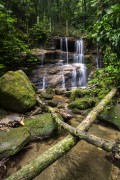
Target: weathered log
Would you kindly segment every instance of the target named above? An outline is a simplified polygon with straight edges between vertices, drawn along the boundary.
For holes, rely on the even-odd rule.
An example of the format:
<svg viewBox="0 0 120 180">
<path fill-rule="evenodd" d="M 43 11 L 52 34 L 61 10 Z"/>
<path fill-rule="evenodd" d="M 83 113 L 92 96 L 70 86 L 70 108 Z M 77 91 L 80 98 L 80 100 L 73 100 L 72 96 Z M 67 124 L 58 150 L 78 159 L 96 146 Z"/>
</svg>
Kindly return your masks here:
<svg viewBox="0 0 120 180">
<path fill-rule="evenodd" d="M 77 143 L 79 139 L 72 135 L 68 135 L 67 137 L 60 141 L 59 142 L 44 153 L 38 157 L 28 164 L 24 166 L 18 171 L 6 179 L 9 180 L 27 180 L 32 179 L 35 177 L 46 168 L 58 159 L 67 152 Z M 98 105 L 94 108 L 82 122 L 78 127 L 78 129 L 82 131 L 85 130 L 85 131 L 88 130 L 88 129 L 94 121 L 99 113 L 101 112 L 110 101 L 113 96 L 114 96 L 116 92 L 116 88 L 113 88 Z"/>
<path fill-rule="evenodd" d="M 108 152 L 111 152 L 113 155 L 114 146 L 115 148 L 116 146 L 116 151 L 117 153 L 120 152 L 119 147 L 117 144 L 118 144 L 119 140 L 109 140 L 98 137 L 95 136 L 88 133 L 84 131 L 82 131 L 77 128 L 73 127 L 66 123 L 60 120 L 58 116 L 53 110 L 53 113 L 51 108 L 51 112 L 54 119 L 57 123 L 58 125 L 62 127 L 70 133 L 89 143 L 98 147 Z M 119 159 L 120 159 L 120 155 L 118 156 L 116 156 L 115 152 L 114 154 L 114 158 Z"/>
</svg>

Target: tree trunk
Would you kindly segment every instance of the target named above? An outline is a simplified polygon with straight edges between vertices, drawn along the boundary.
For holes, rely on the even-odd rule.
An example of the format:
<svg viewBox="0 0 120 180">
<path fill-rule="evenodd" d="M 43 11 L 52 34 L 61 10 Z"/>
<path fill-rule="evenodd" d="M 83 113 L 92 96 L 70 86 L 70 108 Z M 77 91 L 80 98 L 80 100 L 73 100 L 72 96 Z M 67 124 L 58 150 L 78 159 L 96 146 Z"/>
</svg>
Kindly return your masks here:
<svg viewBox="0 0 120 180">
<path fill-rule="evenodd" d="M 35 177 L 46 168 L 53 163 L 67 152 L 79 141 L 79 139 L 72 135 L 68 135 L 67 137 L 60 141 L 59 142 L 44 153 L 38 157 L 28 164 L 24 166 L 18 171 L 6 179 L 9 180 L 27 180 L 32 179 Z M 89 130 L 88 129 L 94 121 L 99 113 L 101 112 L 110 101 L 113 96 L 114 96 L 116 92 L 116 88 L 113 88 L 108 94 L 88 115 L 77 128 L 82 131 L 87 130 Z"/>
</svg>

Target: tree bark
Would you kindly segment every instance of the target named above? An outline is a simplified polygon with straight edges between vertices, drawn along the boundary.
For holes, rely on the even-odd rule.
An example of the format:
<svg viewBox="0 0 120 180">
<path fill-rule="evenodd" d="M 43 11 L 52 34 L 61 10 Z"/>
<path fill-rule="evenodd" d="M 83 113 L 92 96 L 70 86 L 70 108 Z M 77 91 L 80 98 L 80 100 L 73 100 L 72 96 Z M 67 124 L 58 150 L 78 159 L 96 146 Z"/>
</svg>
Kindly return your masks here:
<svg viewBox="0 0 120 180">
<path fill-rule="evenodd" d="M 104 150 L 110 152 L 112 152 L 114 146 L 115 146 L 118 141 L 116 140 L 112 141 L 114 140 L 109 140 L 94 136 L 95 135 L 90 135 L 90 134 L 84 131 L 82 131 L 77 128 L 71 126 L 64 122 L 60 120 L 57 114 L 56 114 L 53 110 L 52 115 L 54 119 L 57 123 L 59 125 L 69 132 L 70 133 L 89 143 L 103 149 Z"/>
<path fill-rule="evenodd" d="M 6 179 L 9 180 L 29 180 L 34 178 L 35 177 L 46 168 L 53 163 L 67 152 L 79 141 L 79 139 L 72 135 L 68 135 L 67 137 L 60 141 L 59 142 L 44 153 L 38 157 L 28 164 L 24 166 L 18 171 Z M 113 96 L 114 96 L 116 92 L 116 88 L 113 88 L 98 105 L 94 108 L 82 122 L 77 128 L 82 131 L 84 131 L 88 130 L 88 129 L 94 121 L 99 113 L 101 112 L 110 101 Z M 44 107 L 44 105 L 46 104 L 42 103 Z M 49 108 L 48 108 L 49 110 L 51 109 Z"/>
</svg>

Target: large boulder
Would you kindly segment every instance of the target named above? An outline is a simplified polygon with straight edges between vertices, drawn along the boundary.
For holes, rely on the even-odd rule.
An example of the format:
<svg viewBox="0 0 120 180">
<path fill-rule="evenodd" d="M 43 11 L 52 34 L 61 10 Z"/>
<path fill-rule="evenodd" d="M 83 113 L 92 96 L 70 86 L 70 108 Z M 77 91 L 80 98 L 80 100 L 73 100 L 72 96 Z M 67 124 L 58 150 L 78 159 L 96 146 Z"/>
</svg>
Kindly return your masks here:
<svg viewBox="0 0 120 180">
<path fill-rule="evenodd" d="M 89 108 L 93 107 L 95 104 L 95 99 L 91 98 L 79 98 L 81 99 L 77 99 L 69 104 L 68 107 L 71 109 L 75 109 L 76 108 L 80 110 L 88 109 Z"/>
<path fill-rule="evenodd" d="M 30 137 L 30 135 L 27 128 L 20 127 L 22 128 L 10 128 L 9 131 L 5 132 L 7 131 L 0 131 L 0 158 L 7 157 L 8 157 L 15 154 L 23 148 L 25 144 L 29 141 Z"/>
<path fill-rule="evenodd" d="M 31 135 L 31 139 L 41 138 L 42 139 L 48 137 L 53 134 L 56 129 L 57 129 L 57 125 L 55 121 L 53 119 L 51 113 L 45 113 L 43 114 L 37 115 L 30 118 L 26 119 L 24 127 L 27 127 L 28 128 Z M 59 116 L 61 119 L 63 118 L 59 115 Z"/>
<path fill-rule="evenodd" d="M 120 131 L 120 104 L 117 105 L 113 107 L 103 109 L 105 110 L 100 114 L 99 118 L 101 121 L 105 121 L 115 125 Z"/>
<path fill-rule="evenodd" d="M 9 71 L 3 75 L 0 79 L 0 106 L 5 109 L 8 110 L 15 111 L 13 112 L 23 113 L 30 108 L 35 105 L 36 101 L 35 96 L 35 91 L 31 83 L 26 75 L 22 70 L 20 70 L 13 72 L 14 71 Z"/>
</svg>

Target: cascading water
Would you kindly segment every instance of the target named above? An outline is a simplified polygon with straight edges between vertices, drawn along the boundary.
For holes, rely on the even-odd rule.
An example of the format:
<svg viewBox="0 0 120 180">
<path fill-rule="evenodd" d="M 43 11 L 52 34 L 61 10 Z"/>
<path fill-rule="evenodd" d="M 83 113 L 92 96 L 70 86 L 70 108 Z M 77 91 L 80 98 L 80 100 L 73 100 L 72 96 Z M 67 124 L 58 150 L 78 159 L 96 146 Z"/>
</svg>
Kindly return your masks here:
<svg viewBox="0 0 120 180">
<path fill-rule="evenodd" d="M 78 86 L 77 85 L 77 74 L 76 69 L 77 68 L 73 67 L 72 74 L 71 86 L 74 87 Z"/>
<path fill-rule="evenodd" d="M 67 65 L 68 63 L 68 38 L 66 36 L 65 40 L 66 46 L 66 55 Z"/>
<path fill-rule="evenodd" d="M 74 62 L 80 65 L 79 76 L 79 83 L 78 81 L 79 87 L 85 87 L 87 83 L 87 76 L 86 67 L 84 63 L 84 46 L 82 38 L 81 40 L 77 40 L 75 43 L 75 51 L 74 58 Z M 72 74 L 72 80 L 73 78 L 73 72 Z M 75 83 L 77 84 L 76 81 Z"/>
<path fill-rule="evenodd" d="M 62 84 L 62 88 L 65 88 L 65 81 L 64 70 L 61 70 L 61 74 Z"/>
<path fill-rule="evenodd" d="M 75 43 L 75 52 L 74 59 L 75 63 L 84 63 L 84 58 L 83 45 L 83 40 L 81 39 L 82 40 L 77 40 Z"/>
<path fill-rule="evenodd" d="M 43 82 L 42 89 L 45 90 L 46 86 L 46 79 L 47 73 L 46 71 L 43 77 Z"/>
<path fill-rule="evenodd" d="M 79 84 L 80 87 L 86 87 L 87 81 L 87 77 L 86 68 L 85 64 L 80 64 L 80 71 Z"/>
<path fill-rule="evenodd" d="M 63 38 L 61 36 L 60 41 L 60 47 L 61 55 L 61 59 L 64 57 L 62 56 L 63 54 L 62 50 L 63 52 Z"/>
<path fill-rule="evenodd" d="M 68 38 L 67 37 L 63 38 L 65 37 L 61 37 L 60 40 L 60 45 L 61 55 L 61 59 L 63 59 L 63 51 L 66 51 L 66 60 L 68 65 Z"/>
</svg>

